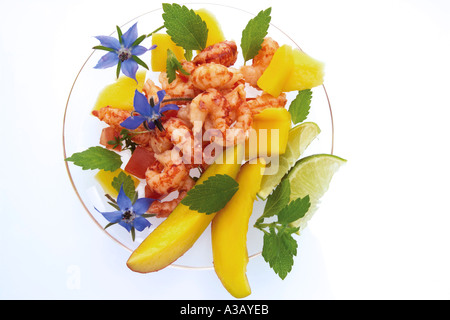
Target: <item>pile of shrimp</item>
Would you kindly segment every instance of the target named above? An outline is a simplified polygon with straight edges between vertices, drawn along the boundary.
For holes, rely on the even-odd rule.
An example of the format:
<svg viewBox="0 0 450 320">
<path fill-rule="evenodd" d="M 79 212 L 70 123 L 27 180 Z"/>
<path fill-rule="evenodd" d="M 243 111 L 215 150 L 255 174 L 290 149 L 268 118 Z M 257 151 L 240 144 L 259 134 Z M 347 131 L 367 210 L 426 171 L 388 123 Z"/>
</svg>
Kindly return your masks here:
<svg viewBox="0 0 450 320">
<path fill-rule="evenodd" d="M 279 46 L 277 42 L 268 36 L 263 42 L 261 49 L 253 59 L 252 64 L 239 67 L 234 66 L 238 56 L 237 44 L 233 41 L 224 41 L 206 48 L 200 52 L 190 61 L 181 61 L 182 67 L 189 75 L 177 72 L 176 79 L 169 83 L 167 72 L 161 72 L 159 76 L 159 86 L 149 79 L 144 83 L 143 92 L 148 99 L 152 98 L 158 103 L 156 92 L 164 89 L 166 93 L 164 101 L 169 100 L 179 106 L 179 111 L 160 119 L 164 130 L 155 129 L 149 132 L 142 126 L 134 130 L 138 133 L 132 139 L 141 147 L 148 148 L 154 155 L 155 160 L 151 166 L 147 168 L 145 176 L 146 191 L 159 201 L 153 202 L 148 211 L 158 217 L 167 217 L 175 208 L 195 183 L 195 170 L 201 174 L 209 165 L 209 159 L 203 151 L 210 144 L 228 147 L 245 139 L 247 133 L 252 127 L 254 115 L 269 107 L 284 107 L 287 101 L 284 92 L 276 98 L 258 88 L 257 81 L 269 64 Z M 107 106 L 93 113 L 99 120 L 104 122 L 118 132 L 123 129 L 119 124 L 131 115 L 128 111 Z M 207 142 L 203 136 L 200 145 L 194 138 L 196 132 L 212 131 L 220 134 L 211 136 Z M 247 97 L 247 88 L 254 88 L 258 94 L 252 97 Z M 180 157 L 173 157 L 174 153 Z"/>
</svg>

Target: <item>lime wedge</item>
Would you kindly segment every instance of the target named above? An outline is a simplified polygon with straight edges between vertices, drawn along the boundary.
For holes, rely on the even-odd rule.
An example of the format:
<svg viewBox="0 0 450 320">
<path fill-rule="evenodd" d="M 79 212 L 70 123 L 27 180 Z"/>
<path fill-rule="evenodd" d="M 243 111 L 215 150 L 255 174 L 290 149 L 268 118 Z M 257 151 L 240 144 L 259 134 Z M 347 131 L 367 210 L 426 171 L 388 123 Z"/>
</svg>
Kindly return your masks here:
<svg viewBox="0 0 450 320">
<path fill-rule="evenodd" d="M 346 160 L 336 156 L 327 154 L 318 154 L 303 158 L 297 162 L 287 175 L 287 179 L 289 179 L 291 190 L 290 201 L 309 195 L 311 204 L 310 208 L 304 217 L 290 224 L 295 227 L 300 227 L 300 231 L 304 228 L 316 210 L 318 206 L 320 199 L 328 189 L 332 178 L 335 173 L 346 161 Z"/>
<path fill-rule="evenodd" d="M 277 172 L 274 174 L 262 176 L 261 188 L 257 196 L 264 200 L 269 196 L 269 195 L 281 181 L 284 176 L 286 175 L 310 144 L 317 136 L 320 132 L 320 129 L 316 123 L 310 122 L 305 122 L 290 129 L 286 150 L 284 154 L 279 157 L 279 166 Z"/>
</svg>

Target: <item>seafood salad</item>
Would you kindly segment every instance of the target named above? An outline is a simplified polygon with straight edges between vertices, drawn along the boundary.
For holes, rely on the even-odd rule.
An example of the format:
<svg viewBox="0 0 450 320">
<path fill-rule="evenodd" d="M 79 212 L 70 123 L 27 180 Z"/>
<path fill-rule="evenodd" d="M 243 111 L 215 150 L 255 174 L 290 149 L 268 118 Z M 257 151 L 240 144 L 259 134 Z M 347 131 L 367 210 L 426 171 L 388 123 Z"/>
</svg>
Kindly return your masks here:
<svg viewBox="0 0 450 320">
<path fill-rule="evenodd" d="M 159 76 L 160 84 L 148 79 L 143 86 L 143 93 L 148 100 L 154 99 L 155 103 L 159 103 L 157 93 L 164 89 L 165 96 L 160 106 L 172 103 L 178 104 L 179 109 L 175 111 L 170 110 L 160 118 L 162 129 L 146 130 L 143 125 L 134 130 L 130 130 L 132 134 L 136 132 L 131 139 L 140 147 L 148 150 L 154 157 L 153 163 L 145 170 L 146 194 L 161 201 L 154 201 L 147 211 L 160 217 L 167 217 L 175 208 L 195 183 L 192 173 L 194 169 L 205 171 L 210 163 L 213 155 L 207 153 L 209 143 L 218 145 L 211 150 L 224 146 L 229 147 L 237 143 L 242 143 L 252 126 L 254 116 L 267 108 L 284 108 L 287 102 L 285 92 L 276 98 L 264 92 L 255 97 L 247 98 L 246 89 L 247 84 L 259 89 L 257 85 L 257 80 L 267 67 L 279 45 L 275 40 L 267 37 L 262 44 L 262 49 L 255 58 L 252 65 L 239 67 L 234 65 L 237 59 L 238 51 L 236 42 L 227 40 L 212 45 L 204 49 L 190 61 L 181 61 L 182 68 L 190 74 L 177 73 L 175 80 L 169 83 L 167 72 L 161 72 Z M 92 112 L 99 120 L 105 122 L 117 135 L 124 129 L 121 125 L 130 115 L 129 111 L 108 106 Z M 212 132 L 210 141 L 202 141 L 200 157 L 194 158 L 198 153 L 194 141 L 195 130 L 199 132 Z M 168 201 L 163 200 L 176 191 L 179 196 Z M 181 99 L 173 101 L 173 98 Z"/>
<path fill-rule="evenodd" d="M 226 37 L 213 13 L 205 9 L 193 10 L 181 5 L 163 3 L 163 25 L 150 33 L 139 36 L 137 22 L 124 32 L 117 26 L 117 36 L 96 36 L 100 44 L 93 49 L 105 52 L 94 69 L 116 68 L 116 78 L 100 92 L 91 113 L 98 121 L 100 130 L 99 144 L 65 158 L 66 162 L 94 172 L 96 180 L 104 191 L 106 205 L 112 207 L 110 211 L 95 209 L 104 219 L 106 228 L 122 226 L 135 239 L 135 233 L 150 229 L 149 233 L 132 253 L 126 264 L 133 271 L 143 273 L 158 271 L 172 264 L 189 250 L 207 228 L 211 226 L 213 266 L 223 286 L 235 298 L 247 297 L 251 292 L 246 275 L 246 267 L 249 260 L 247 249 L 247 232 L 255 201 L 266 201 L 265 209 L 254 225 L 264 239 L 261 255 L 278 276 L 284 279 L 291 270 L 297 250 L 296 238 L 317 209 L 321 197 L 327 190 L 332 176 L 346 160 L 330 154 L 320 154 L 302 157 L 304 151 L 320 132 L 318 124 L 306 121 L 311 105 L 312 89 L 323 84 L 324 64 L 300 50 L 279 42 L 269 33 L 271 8 L 261 11 L 248 21 L 239 43 Z M 295 99 L 288 99 L 287 92 L 295 92 Z M 155 228 L 152 223 L 155 219 L 162 221 Z M 147 39 L 151 40 L 151 46 L 145 45 Z"/>
</svg>

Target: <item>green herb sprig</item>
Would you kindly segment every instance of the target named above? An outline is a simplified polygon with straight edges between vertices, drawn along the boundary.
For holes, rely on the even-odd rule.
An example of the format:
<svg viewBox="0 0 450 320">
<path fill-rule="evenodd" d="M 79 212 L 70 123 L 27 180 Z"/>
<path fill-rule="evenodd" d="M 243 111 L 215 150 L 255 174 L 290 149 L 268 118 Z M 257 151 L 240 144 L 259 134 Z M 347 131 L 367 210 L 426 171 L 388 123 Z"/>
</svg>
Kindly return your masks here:
<svg viewBox="0 0 450 320">
<path fill-rule="evenodd" d="M 202 183 L 195 186 L 186 195 L 181 202 L 184 205 L 188 206 L 191 210 L 195 210 L 201 213 L 210 214 L 217 212 L 224 208 L 228 202 L 239 189 L 239 185 L 235 179 L 225 174 L 217 174 L 210 177 Z"/>
<path fill-rule="evenodd" d="M 311 89 L 306 89 L 298 92 L 296 97 L 291 103 L 289 107 L 289 111 L 294 125 L 303 121 L 306 120 L 310 109 L 312 97 L 312 93 Z"/>
<path fill-rule="evenodd" d="M 299 231 L 299 227 L 292 227 L 291 223 L 305 216 L 309 209 L 310 205 L 310 200 L 309 196 L 296 199 L 290 202 L 290 185 L 289 180 L 283 179 L 282 181 L 268 198 L 263 214 L 255 223 L 254 227 L 260 230 L 264 233 L 262 255 L 265 260 L 278 276 L 283 280 L 291 270 L 294 263 L 294 258 L 297 254 L 298 243 L 292 236 Z M 264 222 L 267 218 L 272 218 L 273 222 Z M 275 221 L 274 217 L 278 218 Z"/>
<path fill-rule="evenodd" d="M 164 26 L 166 29 L 167 34 L 169 34 L 173 42 L 186 50 L 203 50 L 206 46 L 208 35 L 208 28 L 205 21 L 193 10 L 188 8 L 184 5 L 163 3 L 162 6 L 164 12 L 162 16 L 164 20 Z"/>
<path fill-rule="evenodd" d="M 114 171 L 120 168 L 122 164 L 121 156 L 115 152 L 99 146 L 95 146 L 81 152 L 75 153 L 71 156 L 65 159 L 65 161 L 69 161 L 80 167 L 84 170 L 102 169 L 106 171 Z"/>
<path fill-rule="evenodd" d="M 130 150 L 132 154 L 133 153 L 138 145 L 131 139 L 138 133 L 132 132 L 126 129 L 122 129 L 117 137 L 114 138 L 114 140 L 109 140 L 107 143 L 113 147 L 114 149 L 120 146 L 123 150 Z"/>
<path fill-rule="evenodd" d="M 260 11 L 257 16 L 249 21 L 242 33 L 241 44 L 240 44 L 244 58 L 244 62 L 253 59 L 258 53 L 261 49 L 263 41 L 267 34 L 271 19 L 271 8 Z"/>
</svg>

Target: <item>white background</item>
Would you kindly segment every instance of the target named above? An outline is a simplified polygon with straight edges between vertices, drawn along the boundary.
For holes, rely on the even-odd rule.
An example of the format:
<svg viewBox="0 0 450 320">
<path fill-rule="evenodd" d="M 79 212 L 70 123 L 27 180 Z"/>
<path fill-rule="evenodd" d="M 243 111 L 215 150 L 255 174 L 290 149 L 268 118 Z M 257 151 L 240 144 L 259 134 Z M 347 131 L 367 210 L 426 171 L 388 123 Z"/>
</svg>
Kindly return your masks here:
<svg viewBox="0 0 450 320">
<path fill-rule="evenodd" d="M 279 1 L 229 1 L 227 3 L 255 13 L 272 5 L 272 23 L 289 33 L 307 52 L 326 63 L 326 86 L 332 103 L 335 123 L 335 153 L 349 161 L 335 176 L 318 212 L 299 241 L 299 251 L 293 270 L 285 280 L 280 280 L 260 257 L 249 261 L 248 275 L 252 290 L 251 299 L 450 299 L 450 194 L 449 145 L 450 29 L 450 2 L 445 0 L 333 1 L 278 0 Z M 153 274 L 142 275 L 131 272 L 124 264 L 130 254 L 106 236 L 90 219 L 73 191 L 64 165 L 62 146 L 62 123 L 67 97 L 76 74 L 95 43 L 92 36 L 112 33 L 113 27 L 161 5 L 156 1 L 99 1 L 1 0 L 0 21 L 0 80 L 2 155 L 0 159 L 0 299 L 231 299 L 213 271 L 191 271 L 168 268 Z"/>
</svg>

